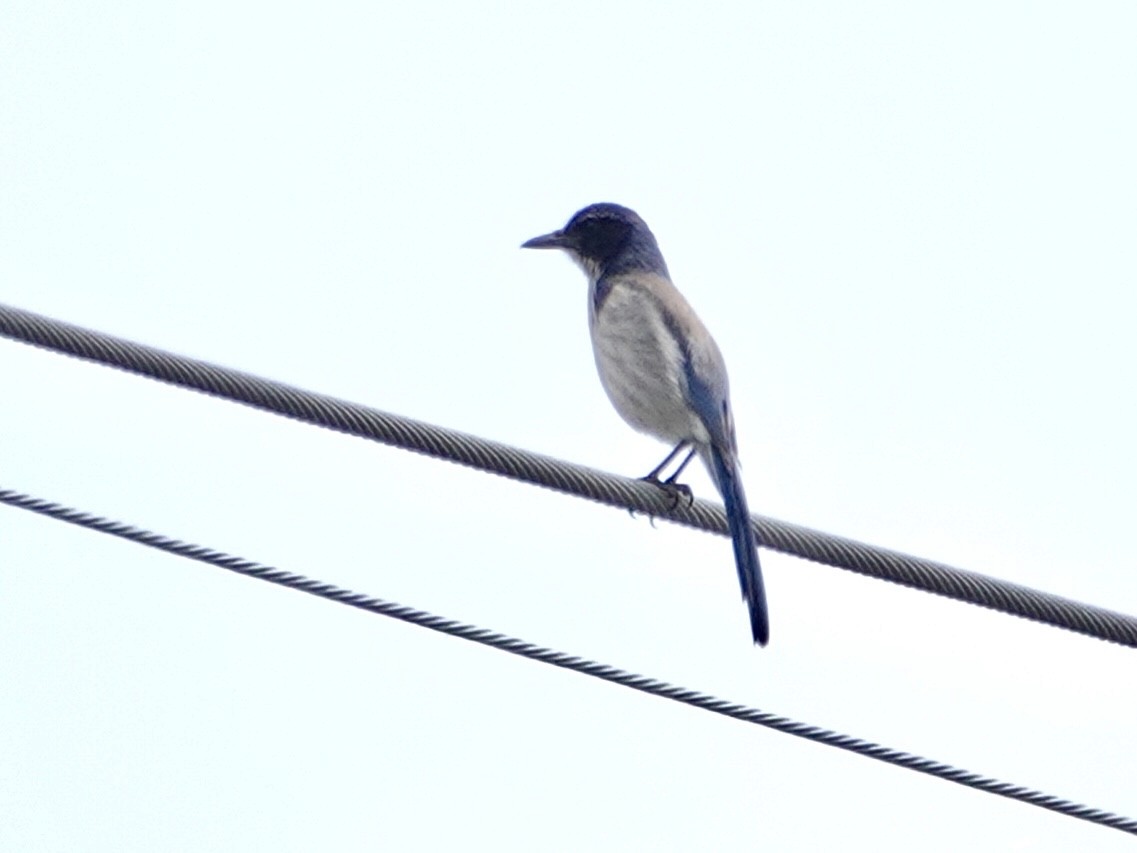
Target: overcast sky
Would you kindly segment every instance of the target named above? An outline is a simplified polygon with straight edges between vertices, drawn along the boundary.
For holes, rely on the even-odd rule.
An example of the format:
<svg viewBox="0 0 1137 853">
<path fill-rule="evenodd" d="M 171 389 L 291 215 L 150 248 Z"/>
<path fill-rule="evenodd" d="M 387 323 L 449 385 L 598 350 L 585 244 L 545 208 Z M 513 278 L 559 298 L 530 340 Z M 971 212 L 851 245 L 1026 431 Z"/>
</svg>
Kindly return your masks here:
<svg viewBox="0 0 1137 853">
<path fill-rule="evenodd" d="M 751 510 L 931 558 L 1128 613 L 1137 613 L 1132 531 L 1137 510 L 1137 202 L 1137 7 L 1130 3 L 864 3 L 284 4 L 188 2 L 0 4 L 0 301 L 196 357 L 625 475 L 645 474 L 668 449 L 624 425 L 601 392 L 588 343 L 584 277 L 563 257 L 517 249 L 591 201 L 634 207 L 655 230 L 676 281 L 716 336 L 728 364 Z M 609 685 L 3 507 L 0 514 L 0 849 L 16 851 L 603 850 L 1123 850 L 1132 839 L 1099 827 Z M 299 424 L 0 340 L 0 484 L 1133 817 L 1137 815 L 1134 651 L 764 551 L 773 636 L 766 650 L 751 647 L 728 541 Z M 691 467 L 696 494 L 716 497 L 706 474 Z"/>
</svg>

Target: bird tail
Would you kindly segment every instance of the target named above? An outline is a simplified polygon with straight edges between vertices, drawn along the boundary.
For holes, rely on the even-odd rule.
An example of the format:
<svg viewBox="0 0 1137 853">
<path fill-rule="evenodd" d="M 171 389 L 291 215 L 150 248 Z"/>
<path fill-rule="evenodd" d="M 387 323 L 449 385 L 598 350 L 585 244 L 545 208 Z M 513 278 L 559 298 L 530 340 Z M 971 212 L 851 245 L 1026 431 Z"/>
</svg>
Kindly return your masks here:
<svg viewBox="0 0 1137 853">
<path fill-rule="evenodd" d="M 752 528 L 747 501 L 733 454 L 725 454 L 716 445 L 711 445 L 705 457 L 710 462 L 709 466 L 724 502 L 743 598 L 748 606 L 753 638 L 756 644 L 765 646 L 769 638 L 769 623 L 763 579 L 757 549 L 757 538 Z"/>
</svg>

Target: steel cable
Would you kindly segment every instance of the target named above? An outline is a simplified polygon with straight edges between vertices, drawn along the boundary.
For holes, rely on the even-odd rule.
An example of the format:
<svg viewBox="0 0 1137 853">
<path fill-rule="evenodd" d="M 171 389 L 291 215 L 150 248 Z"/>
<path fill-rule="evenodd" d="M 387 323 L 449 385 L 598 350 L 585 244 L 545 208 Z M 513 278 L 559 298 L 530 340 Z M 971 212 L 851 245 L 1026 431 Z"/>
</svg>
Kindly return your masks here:
<svg viewBox="0 0 1137 853">
<path fill-rule="evenodd" d="M 230 571 L 443 633 L 677 702 L 871 758 L 985 792 L 1002 796 L 1089 822 L 1137 835 L 1137 820 L 888 747 L 631 672 L 407 606 L 358 593 L 334 585 L 43 500 L 13 490 L 0 488 L 0 502 Z"/>
<path fill-rule="evenodd" d="M 175 354 L 0 304 L 0 334 L 5 337 L 299 420 L 610 505 L 641 512 L 687 526 L 725 535 L 728 527 L 721 507 L 701 500 L 675 506 L 664 492 L 650 485 L 455 431 Z M 1131 647 L 1137 647 L 1137 618 L 947 565 L 766 517 L 753 519 L 761 545 L 777 551 Z"/>
</svg>

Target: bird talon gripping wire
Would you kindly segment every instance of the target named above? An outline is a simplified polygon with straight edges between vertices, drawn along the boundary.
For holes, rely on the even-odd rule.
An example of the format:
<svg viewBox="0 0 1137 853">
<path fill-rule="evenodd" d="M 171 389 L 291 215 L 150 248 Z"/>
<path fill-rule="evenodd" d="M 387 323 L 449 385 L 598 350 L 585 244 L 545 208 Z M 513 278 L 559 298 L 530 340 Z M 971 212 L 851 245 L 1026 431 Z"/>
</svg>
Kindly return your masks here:
<svg viewBox="0 0 1137 853">
<path fill-rule="evenodd" d="M 690 509 L 694 503 L 694 496 L 691 487 L 685 484 L 674 482 L 674 477 L 664 481 L 649 475 L 640 479 L 644 482 L 650 483 L 664 492 L 670 500 L 668 511 L 671 512 L 677 509 L 681 503 L 685 503 L 685 508 Z"/>
</svg>

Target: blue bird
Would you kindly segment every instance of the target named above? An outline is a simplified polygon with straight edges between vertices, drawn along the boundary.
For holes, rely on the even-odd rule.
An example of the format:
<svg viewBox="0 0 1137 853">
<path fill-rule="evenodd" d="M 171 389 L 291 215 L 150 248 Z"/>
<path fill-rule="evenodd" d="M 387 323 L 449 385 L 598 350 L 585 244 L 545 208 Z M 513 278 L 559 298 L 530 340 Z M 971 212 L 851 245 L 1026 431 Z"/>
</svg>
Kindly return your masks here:
<svg viewBox="0 0 1137 853">
<path fill-rule="evenodd" d="M 690 495 L 689 489 L 674 482 L 696 452 L 702 460 L 723 499 L 730 530 L 743 598 L 747 602 L 754 643 L 765 646 L 769 636 L 767 608 L 756 540 L 740 475 L 725 363 L 718 346 L 671 279 L 654 235 L 636 212 L 616 204 L 599 203 L 577 211 L 564 228 L 526 241 L 522 248 L 563 249 L 583 270 L 589 281 L 588 309 L 591 338 L 600 381 L 615 409 L 630 426 L 675 446 L 665 460 L 644 478 L 676 494 Z M 659 474 L 684 450 L 688 454 L 668 480 L 659 480 Z"/>
</svg>

